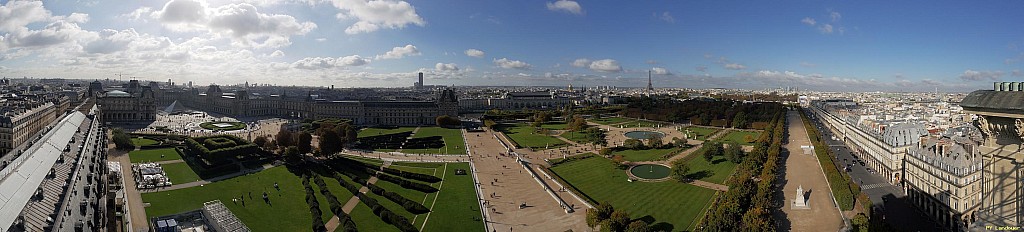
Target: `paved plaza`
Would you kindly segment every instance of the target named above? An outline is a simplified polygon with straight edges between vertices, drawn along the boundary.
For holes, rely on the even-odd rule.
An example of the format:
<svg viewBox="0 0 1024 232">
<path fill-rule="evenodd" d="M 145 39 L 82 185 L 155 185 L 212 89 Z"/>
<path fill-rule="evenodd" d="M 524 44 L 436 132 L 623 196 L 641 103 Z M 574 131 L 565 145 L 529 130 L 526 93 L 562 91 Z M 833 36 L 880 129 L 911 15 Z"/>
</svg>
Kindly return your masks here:
<svg viewBox="0 0 1024 232">
<path fill-rule="evenodd" d="M 816 156 L 812 154 L 808 155 L 803 154 L 801 146 L 810 146 L 811 144 L 800 116 L 797 111 L 788 111 L 787 116 L 787 125 L 790 140 L 783 148 L 789 151 L 785 159 L 785 164 L 781 170 L 785 173 L 785 178 L 779 182 L 784 186 L 781 190 L 784 197 L 781 204 L 781 215 L 775 215 L 780 225 L 780 231 L 837 231 L 844 226 L 843 219 L 835 204 L 827 181 L 821 169 Z M 793 209 L 791 205 L 796 196 L 796 189 L 801 186 L 805 192 L 810 209 Z"/>
<path fill-rule="evenodd" d="M 579 231 L 589 231 L 585 222 L 586 205 L 565 193 L 558 193 L 563 200 L 574 207 L 575 212 L 567 213 L 551 195 L 545 191 L 539 183 L 520 165 L 516 162 L 516 158 L 508 154 L 502 144 L 494 136 L 491 132 L 476 132 L 465 134 L 468 143 L 473 155 L 472 163 L 478 171 L 477 175 L 481 193 L 488 204 L 484 205 L 488 218 L 488 226 L 495 231 L 564 231 L 568 230 Z M 526 208 L 519 208 L 522 203 L 526 204 Z"/>
</svg>

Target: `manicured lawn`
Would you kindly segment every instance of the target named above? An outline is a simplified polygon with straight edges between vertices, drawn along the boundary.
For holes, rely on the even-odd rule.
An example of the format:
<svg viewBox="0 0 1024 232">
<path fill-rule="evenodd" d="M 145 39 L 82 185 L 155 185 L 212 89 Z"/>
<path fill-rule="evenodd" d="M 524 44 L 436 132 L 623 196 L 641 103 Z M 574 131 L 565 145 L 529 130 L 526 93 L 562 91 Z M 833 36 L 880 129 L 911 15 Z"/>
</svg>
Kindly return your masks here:
<svg viewBox="0 0 1024 232">
<path fill-rule="evenodd" d="M 680 130 L 681 131 L 685 133 L 688 130 L 690 130 L 694 136 L 688 139 L 695 140 L 705 140 L 712 135 L 713 135 L 719 131 L 720 131 L 720 129 L 712 128 L 700 127 L 693 126 L 689 127 L 686 127 Z"/>
<path fill-rule="evenodd" d="M 484 225 L 481 219 L 481 213 L 477 201 L 475 189 L 473 185 L 473 180 L 471 175 L 455 175 L 455 169 L 464 169 L 468 172 L 470 168 L 468 163 L 452 163 L 447 165 L 447 170 L 444 174 L 444 182 L 440 189 L 437 201 L 434 205 L 428 221 L 422 231 L 484 231 Z"/>
<path fill-rule="evenodd" d="M 607 117 L 609 118 L 591 119 L 588 121 L 604 125 L 609 125 L 630 121 L 631 119 L 624 118 L 620 117 Z"/>
<path fill-rule="evenodd" d="M 135 146 L 142 146 L 155 145 L 159 143 L 158 141 L 146 138 L 131 138 L 132 141 Z"/>
<path fill-rule="evenodd" d="M 421 154 L 434 154 L 438 153 L 443 154 L 466 154 L 464 141 L 460 129 L 452 129 L 437 127 L 422 127 L 411 137 L 415 138 L 419 138 L 435 136 L 441 136 L 447 148 L 435 149 L 403 149 L 402 153 Z"/>
<path fill-rule="evenodd" d="M 516 143 L 521 147 L 528 147 L 536 149 L 554 148 L 566 145 L 565 142 L 549 135 L 534 133 L 534 128 L 524 124 L 509 125 L 504 124 L 497 127 L 498 130 L 506 134 Z"/>
<path fill-rule="evenodd" d="M 626 171 L 615 168 L 607 159 L 600 157 L 592 157 L 581 160 L 567 162 L 551 168 L 555 173 L 586 196 L 597 202 L 608 202 L 618 209 L 623 209 L 627 211 L 632 219 L 636 219 L 650 216 L 654 222 L 650 224 L 654 230 L 675 231 L 688 230 L 704 212 L 715 191 L 674 181 L 654 182 L 628 182 Z"/>
<path fill-rule="evenodd" d="M 560 136 L 571 141 L 573 141 L 577 143 L 587 143 L 586 138 L 586 134 L 584 133 L 566 131 L 559 135 Z"/>
<path fill-rule="evenodd" d="M 633 121 L 632 121 L 616 125 L 617 126 L 621 126 L 624 128 L 630 128 L 649 127 L 656 127 L 663 124 L 655 122 L 640 120 L 635 120 Z"/>
<path fill-rule="evenodd" d="M 733 142 L 737 143 L 741 145 L 753 145 L 753 142 L 746 142 L 745 139 L 746 136 L 749 135 L 755 140 L 759 137 L 761 132 L 747 131 L 732 131 L 727 134 L 719 138 L 718 141 L 725 143 Z"/>
<path fill-rule="evenodd" d="M 305 201 L 305 192 L 302 186 L 300 177 L 293 174 L 283 167 L 274 167 L 260 172 L 200 186 L 182 189 L 142 194 L 143 201 L 152 204 L 145 209 L 147 218 L 183 212 L 200 208 L 205 201 L 219 200 L 253 231 L 310 231 L 312 222 L 308 205 Z M 264 191 L 268 192 L 272 204 L 265 204 L 260 197 Z M 246 197 L 246 205 L 232 203 L 232 198 Z M 325 199 L 319 199 L 322 210 L 329 215 L 328 205 Z M 272 188 L 275 182 L 279 184 L 281 191 Z M 249 193 L 253 194 L 253 200 L 248 198 Z M 376 217 L 370 212 L 369 216 Z"/>
<path fill-rule="evenodd" d="M 175 184 L 182 184 L 197 181 L 201 179 L 196 172 L 185 162 L 180 162 L 182 163 L 162 164 L 161 166 L 169 179 Z"/>
<path fill-rule="evenodd" d="M 687 165 L 689 168 L 688 177 L 714 183 L 724 184 L 727 178 L 734 172 L 737 165 L 727 160 L 721 156 L 715 156 L 711 163 L 707 161 L 702 157 L 692 157 L 687 161 Z"/>
<path fill-rule="evenodd" d="M 542 128 L 545 128 L 551 130 L 565 130 L 567 125 L 566 123 L 556 122 L 549 122 L 541 125 Z"/>
<path fill-rule="evenodd" d="M 141 150 L 133 151 L 129 152 L 130 160 L 133 163 L 152 162 L 173 160 L 182 159 L 182 158 L 174 148 L 162 148 L 158 149 L 153 149 Z"/>
<path fill-rule="evenodd" d="M 370 128 L 366 128 L 358 131 L 358 137 L 364 137 L 390 134 L 413 131 L 416 127 L 401 127 L 393 129 Z"/>
<path fill-rule="evenodd" d="M 663 160 L 667 154 L 677 150 L 676 148 L 665 148 L 663 149 L 658 149 L 636 150 L 625 150 L 613 152 L 612 155 L 622 155 L 625 160 L 635 162 L 642 161 L 646 161 Z"/>
</svg>

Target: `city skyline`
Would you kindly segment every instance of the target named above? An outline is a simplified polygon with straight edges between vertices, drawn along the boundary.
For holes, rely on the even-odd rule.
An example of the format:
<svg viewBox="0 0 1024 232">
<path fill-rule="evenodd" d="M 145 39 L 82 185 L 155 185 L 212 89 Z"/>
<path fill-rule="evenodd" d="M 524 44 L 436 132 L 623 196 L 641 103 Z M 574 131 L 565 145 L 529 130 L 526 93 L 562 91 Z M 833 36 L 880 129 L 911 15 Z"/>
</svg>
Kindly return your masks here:
<svg viewBox="0 0 1024 232">
<path fill-rule="evenodd" d="M 649 2 L 618 4 L 601 1 L 459 2 L 455 4 L 434 4 L 424 1 L 208 1 L 174 0 L 127 4 L 111 2 L 8 1 L 0 5 L 0 77 L 116 79 L 115 72 L 147 80 L 202 84 L 243 82 L 288 85 L 355 87 L 407 87 L 416 82 L 416 72 L 424 72 L 427 85 L 489 85 L 598 86 L 645 87 L 647 70 L 653 71 L 654 87 L 731 88 L 755 89 L 790 86 L 808 90 L 964 92 L 988 88 L 992 81 L 1012 81 L 1024 78 L 1024 32 L 1011 30 L 1024 17 L 1012 11 L 1023 5 L 1018 2 L 955 3 L 937 2 L 889 3 L 885 2 L 745 3 Z"/>
</svg>

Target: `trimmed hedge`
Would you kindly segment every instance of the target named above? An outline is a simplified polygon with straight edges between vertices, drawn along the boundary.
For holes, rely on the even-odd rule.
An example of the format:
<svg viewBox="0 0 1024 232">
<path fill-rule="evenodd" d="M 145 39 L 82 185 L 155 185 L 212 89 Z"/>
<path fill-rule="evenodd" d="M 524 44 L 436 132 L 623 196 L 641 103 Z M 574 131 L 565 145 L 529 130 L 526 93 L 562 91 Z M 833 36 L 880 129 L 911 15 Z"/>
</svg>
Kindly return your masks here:
<svg viewBox="0 0 1024 232">
<path fill-rule="evenodd" d="M 429 212 L 430 210 L 423 205 L 418 202 L 413 201 L 406 198 L 394 192 L 389 192 L 382 188 L 378 186 L 371 184 L 367 183 L 367 187 L 369 188 L 372 193 L 382 196 L 401 206 L 406 210 L 414 214 L 420 214 Z"/>
<path fill-rule="evenodd" d="M 383 171 L 390 174 L 396 175 L 400 177 L 411 179 L 422 181 L 430 183 L 436 183 L 441 181 L 441 179 L 435 176 L 418 173 L 408 172 L 396 169 L 384 167 Z"/>
<path fill-rule="evenodd" d="M 377 173 L 377 177 L 382 180 L 383 180 L 397 184 L 405 188 L 415 190 L 426 193 L 433 193 L 438 191 L 438 189 L 429 185 L 424 184 L 407 180 L 386 174 L 382 173 Z"/>
<path fill-rule="evenodd" d="M 356 225 L 352 220 L 350 216 L 343 211 L 342 204 L 338 200 L 336 196 L 329 190 L 326 184 L 323 180 L 319 175 L 314 175 L 314 183 L 319 187 L 321 195 L 326 197 L 330 206 L 330 209 L 335 216 L 339 217 L 342 226 L 344 231 L 357 231 Z"/>
<path fill-rule="evenodd" d="M 324 223 L 322 219 L 322 213 L 319 207 L 319 203 L 312 188 L 309 184 L 309 176 L 303 175 L 302 183 L 305 189 L 306 193 L 305 199 L 310 208 L 311 215 L 313 220 L 312 225 L 312 231 L 320 232 L 323 231 L 327 231 Z"/>
</svg>

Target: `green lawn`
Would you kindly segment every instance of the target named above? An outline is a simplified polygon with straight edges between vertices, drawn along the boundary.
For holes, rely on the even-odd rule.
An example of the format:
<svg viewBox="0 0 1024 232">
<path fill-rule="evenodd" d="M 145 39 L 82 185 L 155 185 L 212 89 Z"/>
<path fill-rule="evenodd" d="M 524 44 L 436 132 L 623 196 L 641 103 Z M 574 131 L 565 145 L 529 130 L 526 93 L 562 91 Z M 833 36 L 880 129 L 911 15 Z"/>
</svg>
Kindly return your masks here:
<svg viewBox="0 0 1024 232">
<path fill-rule="evenodd" d="M 484 225 L 481 219 L 481 213 L 477 201 L 475 189 L 473 185 L 473 180 L 471 175 L 455 175 L 455 169 L 464 169 L 468 172 L 470 168 L 468 163 L 452 163 L 447 165 L 447 170 L 444 174 L 444 181 L 438 193 L 438 201 L 434 205 L 428 221 L 422 231 L 484 231 Z"/>
<path fill-rule="evenodd" d="M 635 121 L 631 121 L 624 123 L 616 125 L 617 126 L 621 126 L 624 128 L 629 128 L 650 127 L 656 127 L 663 124 L 655 122 L 648 121 L 642 120 L 633 120 Z"/>
<path fill-rule="evenodd" d="M 733 142 L 737 143 L 741 145 L 753 145 L 753 142 L 746 142 L 745 139 L 746 136 L 749 135 L 755 140 L 759 137 L 761 132 L 749 131 L 732 131 L 716 140 L 726 143 Z"/>
<path fill-rule="evenodd" d="M 413 131 L 416 127 L 399 127 L 395 129 L 368 128 L 363 129 L 358 132 L 358 137 L 364 137 L 390 134 Z"/>
<path fill-rule="evenodd" d="M 185 162 L 180 162 L 182 163 L 162 164 L 161 166 L 169 179 L 175 184 L 182 184 L 197 181 L 201 179 L 196 172 Z"/>
<path fill-rule="evenodd" d="M 159 143 L 158 141 L 146 138 L 131 138 L 132 141 L 135 146 L 142 146 L 155 145 Z"/>
<path fill-rule="evenodd" d="M 715 191 L 673 181 L 655 182 L 628 182 L 626 171 L 615 168 L 613 164 L 603 157 L 593 157 L 580 160 L 567 162 L 550 168 L 558 175 L 586 196 L 598 202 L 608 202 L 618 209 L 625 209 L 634 220 L 649 216 L 653 230 L 676 231 L 688 230 L 696 222 L 706 209 Z"/>
<path fill-rule="evenodd" d="M 587 143 L 586 138 L 586 134 L 584 133 L 566 131 L 559 135 L 560 136 L 566 139 L 574 142 L 583 144 Z"/>
<path fill-rule="evenodd" d="M 724 184 L 726 180 L 735 170 L 737 164 L 730 162 L 721 156 L 715 156 L 711 163 L 707 161 L 702 157 L 692 157 L 686 162 L 690 170 L 687 174 L 688 177 L 714 183 Z"/>
<path fill-rule="evenodd" d="M 545 128 L 551 130 L 565 130 L 567 126 L 567 124 L 563 122 L 549 122 L 541 125 L 542 128 Z"/>
<path fill-rule="evenodd" d="M 443 148 L 439 149 L 403 149 L 402 153 L 419 154 L 434 154 L 438 153 L 443 154 L 466 154 L 465 145 L 460 129 L 452 129 L 437 127 L 422 127 L 411 137 L 418 138 L 436 136 L 442 136 L 447 149 Z"/>
<path fill-rule="evenodd" d="M 133 151 L 129 152 L 130 161 L 133 163 L 152 162 L 173 160 L 182 159 L 182 158 L 174 148 L 162 148 L 158 149 L 153 149 L 141 150 Z"/>
<path fill-rule="evenodd" d="M 665 148 L 661 149 L 634 150 L 625 150 L 613 152 L 612 155 L 622 155 L 625 160 L 634 162 L 643 161 L 648 161 L 663 160 L 666 155 L 677 150 L 676 148 Z"/>
<path fill-rule="evenodd" d="M 505 134 L 521 147 L 528 147 L 536 149 L 554 148 L 567 145 L 565 142 L 552 136 L 536 133 L 534 133 L 534 128 L 524 124 L 511 125 L 503 124 L 497 127 L 497 129 Z"/>
<path fill-rule="evenodd" d="M 605 125 L 609 125 L 630 121 L 631 119 L 624 118 L 620 117 L 607 117 L 609 118 L 592 119 L 588 120 L 591 122 L 600 124 Z"/>
<path fill-rule="evenodd" d="M 202 207 L 202 203 L 213 200 L 219 200 L 227 207 L 244 223 L 254 231 L 310 231 L 312 221 L 310 217 L 309 206 L 305 202 L 305 192 L 302 187 L 300 177 L 293 174 L 283 167 L 276 167 L 259 172 L 200 186 L 182 189 L 142 194 L 143 201 L 152 205 L 145 209 L 147 218 L 183 212 L 197 209 Z M 268 193 L 272 204 L 265 204 L 259 196 L 265 191 Z M 246 197 L 246 205 L 232 203 L 232 198 Z M 329 215 L 328 205 L 325 199 L 319 199 L 322 210 Z M 281 191 L 276 190 L 272 187 L 275 182 L 279 184 Z M 251 191 L 253 199 L 249 200 L 248 195 Z M 376 217 L 370 212 L 369 216 Z"/>
<path fill-rule="evenodd" d="M 700 127 L 692 126 L 690 127 L 686 127 L 679 130 L 685 133 L 687 129 L 688 130 L 692 132 L 695 137 L 692 137 L 688 139 L 695 140 L 705 140 L 716 133 L 722 129 Z"/>
</svg>

